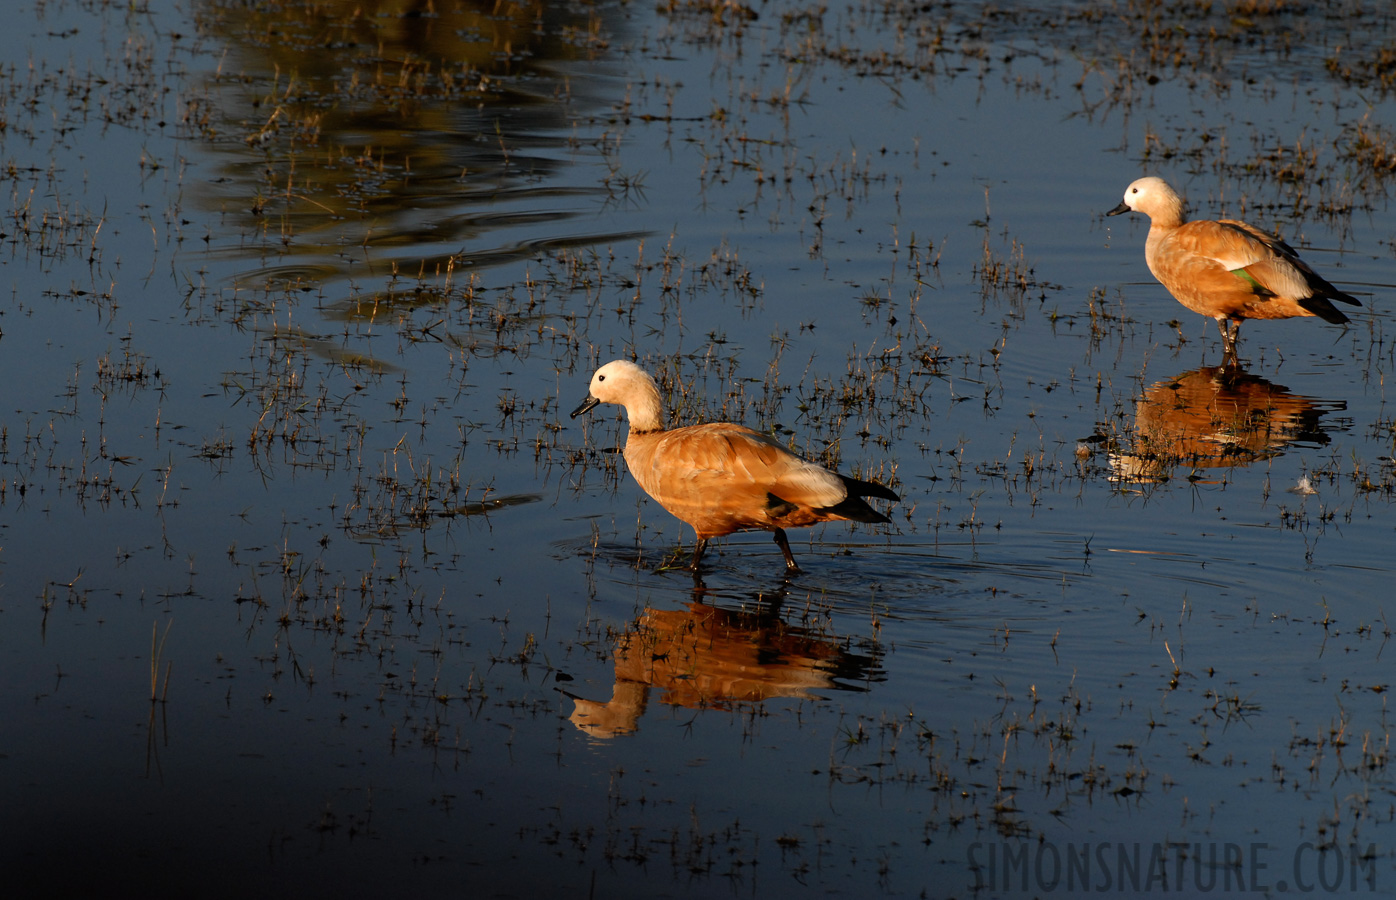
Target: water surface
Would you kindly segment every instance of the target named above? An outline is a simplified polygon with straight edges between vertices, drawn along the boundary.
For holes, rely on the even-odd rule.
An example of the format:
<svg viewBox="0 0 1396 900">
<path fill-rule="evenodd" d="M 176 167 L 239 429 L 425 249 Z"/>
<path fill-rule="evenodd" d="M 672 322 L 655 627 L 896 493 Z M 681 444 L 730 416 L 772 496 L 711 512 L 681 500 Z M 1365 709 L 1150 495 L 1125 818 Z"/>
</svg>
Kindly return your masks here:
<svg viewBox="0 0 1396 900">
<path fill-rule="evenodd" d="M 1144 4 L 997 11 L 980 5 L 578 4 L 210 3 L 26 5 L 5 37 L 0 143 L 8 299 L 0 316 L 0 689 L 7 872 L 30 894 L 87 890 L 121 879 L 180 893 L 466 890 L 478 895 L 994 895 L 1066 890 L 1067 864 L 1087 847 L 1090 884 L 1124 892 L 1391 886 L 1387 704 L 1395 426 L 1385 403 L 1391 275 L 1389 12 L 1373 7 L 1230 4 L 1194 18 Z M 890 527 L 830 525 L 790 534 L 804 574 L 789 579 L 767 534 L 737 535 L 711 548 L 702 581 L 662 566 L 691 551 L 693 534 L 640 494 L 618 456 L 625 424 L 615 407 L 570 420 L 596 364 L 631 357 L 659 374 L 676 424 L 724 417 L 774 431 L 800 452 L 899 491 Z M 1345 329 L 1308 319 L 1243 327 L 1241 371 L 1224 371 L 1215 327 L 1174 302 L 1145 269 L 1141 217 L 1104 218 L 1130 180 L 1147 172 L 1173 182 L 1199 216 L 1241 216 L 1279 233 L 1363 306 Z"/>
</svg>

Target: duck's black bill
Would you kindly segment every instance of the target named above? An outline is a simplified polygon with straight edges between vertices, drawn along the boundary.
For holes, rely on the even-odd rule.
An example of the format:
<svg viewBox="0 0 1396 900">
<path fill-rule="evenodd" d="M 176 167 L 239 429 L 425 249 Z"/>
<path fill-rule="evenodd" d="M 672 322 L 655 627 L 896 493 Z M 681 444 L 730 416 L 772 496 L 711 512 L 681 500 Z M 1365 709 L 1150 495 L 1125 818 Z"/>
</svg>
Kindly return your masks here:
<svg viewBox="0 0 1396 900">
<path fill-rule="evenodd" d="M 1123 214 L 1131 211 L 1131 208 L 1123 200 L 1119 205 L 1106 213 L 1106 216 L 1113 216 Z"/>
<path fill-rule="evenodd" d="M 571 418 L 575 418 L 589 411 L 601 402 L 594 397 L 589 395 L 583 403 L 576 408 L 571 414 Z"/>
</svg>

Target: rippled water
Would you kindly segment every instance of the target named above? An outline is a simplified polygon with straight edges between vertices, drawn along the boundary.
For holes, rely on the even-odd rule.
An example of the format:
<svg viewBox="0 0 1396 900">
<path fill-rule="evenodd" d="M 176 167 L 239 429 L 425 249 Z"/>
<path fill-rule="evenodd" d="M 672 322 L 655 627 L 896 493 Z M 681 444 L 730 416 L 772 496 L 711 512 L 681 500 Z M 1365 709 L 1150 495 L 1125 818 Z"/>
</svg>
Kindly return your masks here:
<svg viewBox="0 0 1396 900">
<path fill-rule="evenodd" d="M 1386 701 L 1396 428 L 1385 404 L 1391 259 L 1389 11 L 1371 6 L 1224 3 L 1206 15 L 1143 3 L 998 10 L 975 3 L 901 4 L 241 3 L 52 2 L 26 7 L 0 41 L 0 166 L 8 201 L 0 231 L 11 296 L 0 310 L 0 746 L 7 874 L 27 896 L 132 882 L 161 893 L 453 891 L 478 895 L 981 895 L 1082 891 L 1391 890 L 1391 779 Z M 898 490 L 890 527 L 827 525 L 789 535 L 804 574 L 789 579 L 768 534 L 740 534 L 710 547 L 702 581 L 663 565 L 691 552 L 693 533 L 640 494 L 617 455 L 626 427 L 614 406 L 570 420 L 596 364 L 627 356 L 658 373 L 675 423 L 726 417 L 777 433 L 802 453 Z M 1279 232 L 1362 306 L 1346 329 L 1308 320 L 1245 325 L 1241 371 L 1223 370 L 1216 328 L 1177 304 L 1146 271 L 1143 217 L 1103 218 L 1140 173 L 1164 175 L 1202 216 L 1237 215 Z"/>
</svg>

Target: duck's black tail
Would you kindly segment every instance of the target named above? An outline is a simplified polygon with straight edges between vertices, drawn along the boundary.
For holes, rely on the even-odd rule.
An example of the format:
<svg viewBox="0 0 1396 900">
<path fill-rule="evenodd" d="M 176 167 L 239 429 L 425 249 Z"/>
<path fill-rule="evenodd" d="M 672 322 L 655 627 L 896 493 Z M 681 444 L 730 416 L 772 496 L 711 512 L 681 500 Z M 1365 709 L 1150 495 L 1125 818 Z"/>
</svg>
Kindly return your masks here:
<svg viewBox="0 0 1396 900">
<path fill-rule="evenodd" d="M 1311 296 L 1298 299 L 1300 307 L 1332 324 L 1343 324 L 1349 322 L 1348 317 L 1330 302 L 1334 300 L 1361 307 L 1360 301 L 1341 291 L 1311 270 L 1304 271 L 1309 288 L 1314 292 Z"/>
<path fill-rule="evenodd" d="M 848 491 L 848 497 L 833 507 L 828 508 L 828 512 L 849 520 L 867 523 L 886 523 L 891 521 L 888 517 L 874 509 L 861 498 L 866 497 L 875 497 L 895 502 L 901 500 L 897 494 L 881 484 L 856 479 L 840 475 Z"/>
</svg>

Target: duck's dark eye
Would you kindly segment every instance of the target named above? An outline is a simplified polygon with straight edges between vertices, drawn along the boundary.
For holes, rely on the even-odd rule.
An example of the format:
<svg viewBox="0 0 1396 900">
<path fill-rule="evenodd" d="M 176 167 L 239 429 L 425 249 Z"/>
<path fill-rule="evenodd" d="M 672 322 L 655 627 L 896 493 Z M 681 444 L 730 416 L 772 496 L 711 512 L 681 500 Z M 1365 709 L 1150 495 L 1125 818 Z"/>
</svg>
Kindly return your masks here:
<svg viewBox="0 0 1396 900">
<path fill-rule="evenodd" d="M 603 374 L 601 374 L 597 376 L 597 380 L 600 381 L 604 381 L 607 377 Z"/>
</svg>

